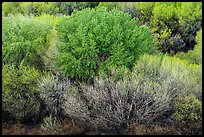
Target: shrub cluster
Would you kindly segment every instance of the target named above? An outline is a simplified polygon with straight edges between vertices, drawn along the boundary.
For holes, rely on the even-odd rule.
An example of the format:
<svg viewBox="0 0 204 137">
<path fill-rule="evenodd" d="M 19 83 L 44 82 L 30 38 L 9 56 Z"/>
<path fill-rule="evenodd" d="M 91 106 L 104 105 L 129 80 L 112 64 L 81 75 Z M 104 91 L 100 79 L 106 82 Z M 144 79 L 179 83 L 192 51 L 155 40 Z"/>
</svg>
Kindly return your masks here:
<svg viewBox="0 0 204 137">
<path fill-rule="evenodd" d="M 30 14 L 37 16 L 44 14 L 55 15 L 70 15 L 72 14 L 74 10 L 81 10 L 88 7 L 93 8 L 98 5 L 98 2 L 3 2 L 2 6 L 2 10 L 4 14 L 8 15 L 9 14 L 13 14 L 20 13 L 26 15 L 32 15 Z"/>
<path fill-rule="evenodd" d="M 198 2 L 192 2 L 188 3 L 182 2 L 173 2 L 161 3 L 158 2 L 154 3 L 135 3 L 136 9 L 138 11 L 137 13 L 141 14 L 142 18 L 140 18 L 142 23 L 149 23 L 154 34 L 158 41 L 159 46 L 161 51 L 169 53 L 174 55 L 178 52 L 182 51 L 186 52 L 194 47 L 195 43 L 195 36 L 197 31 L 201 28 L 202 20 L 202 4 Z"/>
<path fill-rule="evenodd" d="M 185 3 L 181 2 L 159 3 L 154 2 L 148 3 L 130 3 L 122 2 L 116 3 L 110 2 L 100 3 L 96 9 L 84 8 L 89 7 L 95 7 L 99 2 L 85 2 L 81 3 L 77 2 L 68 2 L 64 3 L 58 2 L 44 2 L 40 3 L 32 2 L 22 3 L 24 2 L 10 3 L 3 2 L 2 33 L 2 115 L 9 115 L 8 119 L 13 117 L 17 120 L 23 122 L 42 122 L 40 125 L 42 129 L 55 130 L 64 118 L 71 118 L 75 123 L 85 124 L 90 127 L 106 134 L 122 134 L 124 130 L 129 130 L 137 123 L 148 125 L 158 122 L 168 122 L 169 119 L 191 128 L 195 124 L 196 129 L 194 134 L 200 134 L 200 129 L 202 121 L 202 53 L 201 3 Z M 155 51 L 155 42 L 149 28 L 150 27 L 158 43 L 161 51 L 177 55 L 172 57 Z M 72 16 L 52 16 L 47 14 L 57 15 L 62 14 Z"/>
<path fill-rule="evenodd" d="M 93 85 L 87 85 L 81 84 L 78 90 L 73 90 L 76 92 L 71 92 L 67 91 L 65 94 L 65 99 L 63 107 L 66 114 L 74 118 L 77 118 L 87 123 L 88 122 L 94 127 L 98 127 L 101 131 L 121 133 L 120 131 L 131 128 L 134 122 L 139 122 L 147 125 L 152 124 L 163 117 L 167 118 L 172 116 L 172 112 L 175 108 L 171 105 L 179 102 L 175 102 L 175 98 L 179 98 L 184 95 L 193 94 L 200 98 L 201 98 L 202 88 L 202 84 L 196 83 L 195 78 L 198 80 L 199 75 L 195 77 L 192 71 L 196 72 L 196 68 L 192 69 L 187 62 L 174 57 L 174 58 L 162 55 L 160 56 L 148 55 L 144 55 L 133 68 L 133 72 L 128 75 L 121 80 L 116 81 L 113 79 L 95 79 Z"/>
<path fill-rule="evenodd" d="M 145 24 L 150 27 L 154 35 L 157 40 L 160 51 L 174 55 L 178 52 L 186 52 L 193 49 L 195 45 L 195 40 L 196 32 L 201 29 L 202 23 L 202 2 L 187 2 L 189 3 L 183 2 L 131 2 L 133 3 L 126 2 L 122 3 L 110 2 L 102 3 L 99 3 L 99 7 L 105 6 L 109 11 L 116 7 L 117 8 L 132 15 L 132 17 L 136 17 L 139 18 L 139 24 Z"/>
</svg>

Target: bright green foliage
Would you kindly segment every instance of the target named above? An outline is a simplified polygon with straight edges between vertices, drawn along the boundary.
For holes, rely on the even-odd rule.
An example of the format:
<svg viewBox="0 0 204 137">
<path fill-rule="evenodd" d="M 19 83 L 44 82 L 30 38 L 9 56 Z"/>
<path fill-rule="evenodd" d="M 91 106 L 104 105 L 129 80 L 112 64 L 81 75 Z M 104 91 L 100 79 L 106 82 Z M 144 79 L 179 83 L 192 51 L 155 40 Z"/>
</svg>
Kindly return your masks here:
<svg viewBox="0 0 204 137">
<path fill-rule="evenodd" d="M 188 95 L 190 96 L 180 97 L 176 98 L 173 104 L 174 113 L 174 117 L 177 118 L 175 119 L 185 124 L 190 124 L 190 122 L 194 122 L 193 123 L 197 122 L 201 122 L 202 120 L 202 102 L 193 95 Z"/>
<path fill-rule="evenodd" d="M 2 18 L 2 52 L 3 64 L 8 64 L 12 63 L 16 65 L 17 66 L 22 65 L 26 65 L 33 66 L 37 68 L 42 70 L 44 67 L 43 57 L 49 45 L 48 41 L 49 41 L 47 36 L 52 28 L 53 24 L 53 18 L 44 16 L 33 18 L 35 17 L 28 17 L 20 15 L 10 15 L 10 16 Z"/>
<path fill-rule="evenodd" d="M 40 79 L 41 74 L 35 69 L 33 68 L 23 66 L 19 66 L 18 70 L 17 68 L 16 68 L 12 65 L 4 65 L 2 69 L 2 107 L 3 111 L 6 111 L 14 115 L 17 120 L 26 120 L 30 118 L 32 118 L 32 120 L 36 120 L 38 117 L 39 109 L 40 105 L 38 101 L 37 99 L 36 101 L 36 94 L 38 93 L 37 88 L 38 83 Z"/>
<path fill-rule="evenodd" d="M 149 30 L 146 26 L 138 26 L 138 19 L 131 19 L 130 15 L 117 10 L 113 10 L 109 12 L 104 8 L 102 8 L 97 10 L 93 9 L 85 9 L 76 13 L 69 17 L 64 17 L 61 22 L 57 25 L 56 29 L 59 37 L 58 48 L 58 55 L 56 60 L 56 64 L 63 72 L 71 77 L 77 77 L 84 80 L 92 79 L 96 74 L 97 76 L 99 70 L 108 71 L 109 66 L 117 66 L 115 67 L 124 66 L 130 69 L 137 59 L 145 52 L 151 52 L 153 42 L 151 34 Z"/>
<path fill-rule="evenodd" d="M 193 50 L 190 50 L 186 53 L 181 52 L 181 53 L 176 54 L 176 56 L 182 59 L 188 60 L 190 64 L 191 63 L 202 64 L 202 30 L 201 30 L 197 32 L 196 40 L 197 44 L 195 46 Z"/>
</svg>

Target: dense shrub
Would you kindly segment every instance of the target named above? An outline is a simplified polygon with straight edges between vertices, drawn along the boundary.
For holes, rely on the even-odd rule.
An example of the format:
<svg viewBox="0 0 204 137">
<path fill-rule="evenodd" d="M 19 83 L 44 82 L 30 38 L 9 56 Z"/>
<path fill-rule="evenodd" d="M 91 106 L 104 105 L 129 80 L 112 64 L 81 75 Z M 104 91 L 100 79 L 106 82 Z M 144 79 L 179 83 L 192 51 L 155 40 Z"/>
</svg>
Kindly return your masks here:
<svg viewBox="0 0 204 137">
<path fill-rule="evenodd" d="M 140 21 L 139 16 L 137 16 L 136 10 L 134 4 L 134 2 L 118 2 L 118 9 L 119 9 L 124 12 L 127 13 L 128 13 L 133 17 L 131 18 L 137 17 Z"/>
<path fill-rule="evenodd" d="M 119 10 L 124 11 L 122 12 L 128 13 L 133 17 L 131 18 L 136 17 L 138 17 L 136 13 L 135 6 L 134 8 L 133 2 L 100 2 L 98 6 L 97 5 L 96 9 L 101 9 L 99 8 L 104 7 L 109 11 L 110 11 L 116 8 Z"/>
<path fill-rule="evenodd" d="M 35 17 L 29 17 L 21 15 L 10 15 L 10 16 L 2 18 L 2 59 L 3 64 L 8 64 L 12 63 L 16 65 L 17 66 L 22 65 L 26 65 L 35 67 L 41 70 L 43 70 L 44 66 L 43 56 L 45 55 L 46 51 L 49 46 L 48 34 L 49 34 L 54 22 L 53 23 L 54 18 L 53 17 L 44 15 L 44 16 L 33 18 Z"/>
<path fill-rule="evenodd" d="M 176 54 L 176 57 L 178 57 L 182 59 L 188 60 L 190 64 L 191 63 L 202 64 L 202 30 L 201 30 L 197 32 L 196 39 L 197 44 L 195 46 L 193 50 L 190 50 L 186 53 L 181 52 L 181 53 Z"/>
<path fill-rule="evenodd" d="M 28 67 L 23 66 L 19 66 L 18 70 L 17 68 L 16 68 L 12 65 L 4 65 L 2 69 L 2 74 L 3 72 L 2 79 L 2 110 L 8 112 L 14 116 L 15 116 L 16 120 L 37 120 L 39 116 L 39 110 L 40 106 L 39 102 L 36 98 L 37 93 L 38 95 L 37 86 L 41 75 L 36 69 Z"/>
<path fill-rule="evenodd" d="M 70 15 L 76 10 L 81 10 L 87 8 L 93 8 L 97 6 L 98 4 L 98 2 L 56 2 L 55 4 L 56 4 L 58 8 L 59 6 L 59 12 L 60 10 L 59 14 Z"/>
<path fill-rule="evenodd" d="M 95 79 L 94 84 L 95 85 L 89 86 L 82 84 L 80 86 L 79 91 L 71 92 L 67 92 L 63 95 L 65 95 L 65 102 L 63 107 L 67 115 L 73 118 L 79 119 L 87 124 L 89 124 L 93 127 L 98 129 L 99 131 L 107 133 L 119 133 L 124 130 L 132 128 L 132 127 L 135 122 L 139 122 L 145 124 L 152 124 L 156 118 L 161 117 L 164 112 L 169 109 L 169 100 L 166 100 L 165 95 L 161 95 L 152 93 L 146 93 L 145 88 L 149 87 L 150 85 L 144 83 L 140 84 L 140 80 L 139 78 L 132 81 L 127 80 L 115 82 L 110 79 Z M 160 97 L 163 96 L 163 98 Z"/>
<path fill-rule="evenodd" d="M 188 95 L 190 96 L 180 97 L 176 98 L 173 105 L 174 112 L 174 116 L 178 121 L 183 123 L 184 124 L 188 124 L 197 123 L 202 121 L 202 102 L 193 95 Z"/>
<path fill-rule="evenodd" d="M 117 10 L 113 10 L 109 12 L 103 8 L 97 10 L 93 9 L 85 9 L 76 13 L 69 17 L 64 17 L 61 22 L 57 25 L 56 29 L 59 37 L 59 41 L 57 44 L 58 49 L 58 53 L 56 61 L 56 65 L 66 74 L 68 74 L 71 78 L 76 77 L 83 80 L 89 80 L 98 74 L 98 70 L 108 71 L 107 69 L 111 66 L 124 66 L 128 68 L 131 68 L 136 60 L 145 52 L 152 51 L 153 45 L 152 35 L 151 34 L 146 26 L 138 26 L 138 19 L 131 19 L 131 16 L 125 13 L 121 12 Z"/>
</svg>

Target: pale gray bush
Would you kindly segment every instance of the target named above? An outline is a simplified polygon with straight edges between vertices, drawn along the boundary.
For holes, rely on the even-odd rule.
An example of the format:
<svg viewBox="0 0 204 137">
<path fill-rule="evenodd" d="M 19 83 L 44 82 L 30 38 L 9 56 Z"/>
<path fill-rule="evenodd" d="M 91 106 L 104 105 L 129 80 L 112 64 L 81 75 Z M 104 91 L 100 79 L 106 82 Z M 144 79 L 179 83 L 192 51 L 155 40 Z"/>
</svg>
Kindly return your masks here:
<svg viewBox="0 0 204 137">
<path fill-rule="evenodd" d="M 39 90 L 40 98 L 42 101 L 44 106 L 45 106 L 44 110 L 45 108 L 46 113 L 50 114 L 53 116 L 60 117 L 63 115 L 62 112 L 62 105 L 64 100 L 63 97 L 64 92 L 71 86 L 70 82 L 68 78 L 60 78 L 60 76 L 55 76 L 49 74 L 42 78 L 42 79 L 39 85 L 38 91 Z"/>
<path fill-rule="evenodd" d="M 149 92 L 146 90 L 151 88 L 149 83 L 140 83 L 140 80 L 135 79 L 134 81 L 130 81 L 126 80 L 117 82 L 114 82 L 110 79 L 94 79 L 94 85 L 90 85 L 80 84 L 80 90 L 81 88 L 80 94 L 81 96 L 77 95 L 77 92 L 71 93 L 67 92 L 66 96 L 66 100 L 63 108 L 68 115 L 72 117 L 77 117 L 84 121 L 85 121 L 93 127 L 95 127 L 103 131 L 109 132 L 120 132 L 123 130 L 130 129 L 135 122 L 139 122 L 143 123 L 148 124 L 152 123 L 155 119 L 162 115 L 164 111 L 168 109 L 170 103 L 162 96 L 166 95 L 156 94 L 152 92 Z"/>
</svg>

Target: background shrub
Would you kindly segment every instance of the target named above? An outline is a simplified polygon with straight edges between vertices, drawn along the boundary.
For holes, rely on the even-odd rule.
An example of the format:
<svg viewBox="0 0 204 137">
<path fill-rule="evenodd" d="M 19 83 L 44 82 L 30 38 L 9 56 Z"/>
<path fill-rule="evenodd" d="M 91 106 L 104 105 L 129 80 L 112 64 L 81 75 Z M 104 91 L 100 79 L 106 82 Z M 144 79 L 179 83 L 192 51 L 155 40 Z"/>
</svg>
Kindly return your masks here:
<svg viewBox="0 0 204 137">
<path fill-rule="evenodd" d="M 98 2 L 3 2 L 2 6 L 2 10 L 4 14 L 8 15 L 9 14 L 13 14 L 20 13 L 26 15 L 30 15 L 39 16 L 44 14 L 55 15 L 71 15 L 74 10 L 81 10 L 88 7 L 93 8 L 98 5 Z"/>
<path fill-rule="evenodd" d="M 48 37 L 47 37 L 51 30 L 53 25 L 53 18 L 51 18 L 43 16 L 35 18 L 33 17 L 28 17 L 21 15 L 10 15 L 10 16 L 2 18 L 2 59 L 3 64 L 15 64 L 16 66 L 23 65 L 32 66 L 39 69 L 39 70 L 43 70 L 44 68 L 44 64 L 43 57 L 45 54 L 49 46 L 49 42 Z"/>
<path fill-rule="evenodd" d="M 141 24 L 147 24 L 151 29 L 154 34 L 154 36 L 157 40 L 160 51 L 174 55 L 178 52 L 187 52 L 187 51 L 192 49 L 195 45 L 195 39 L 196 33 L 200 28 L 201 30 L 202 14 L 202 4 L 198 2 L 191 2 L 185 3 L 187 2 L 154 2 L 150 3 L 142 2 L 136 2 L 132 4 L 135 6 L 135 13 L 137 17 L 138 17 Z"/>
<path fill-rule="evenodd" d="M 57 25 L 56 29 L 59 37 L 58 48 L 58 53 L 56 61 L 56 65 L 66 74 L 73 78 L 76 78 L 84 80 L 89 80 L 98 74 L 98 70 L 102 70 L 106 72 L 109 66 L 126 66 L 127 68 L 131 68 L 136 60 L 145 52 L 150 52 L 153 44 L 152 36 L 147 27 L 143 26 L 138 26 L 137 19 L 131 19 L 131 16 L 122 12 L 115 10 L 109 12 L 102 8 L 97 10 L 91 9 L 85 9 L 76 13 L 69 17 L 64 17 L 61 22 Z"/>
<path fill-rule="evenodd" d="M 3 72 L 2 79 L 2 110 L 8 112 L 14 116 L 15 116 L 16 120 L 21 120 L 25 122 L 25 121 L 30 120 L 37 120 L 39 116 L 39 110 L 40 106 L 39 101 L 36 99 L 37 93 L 38 95 L 37 86 L 40 79 L 41 73 L 35 69 L 33 68 L 23 66 L 19 66 L 19 68 L 18 69 L 13 66 L 15 65 L 4 65 L 2 69 L 2 74 Z"/>
</svg>

